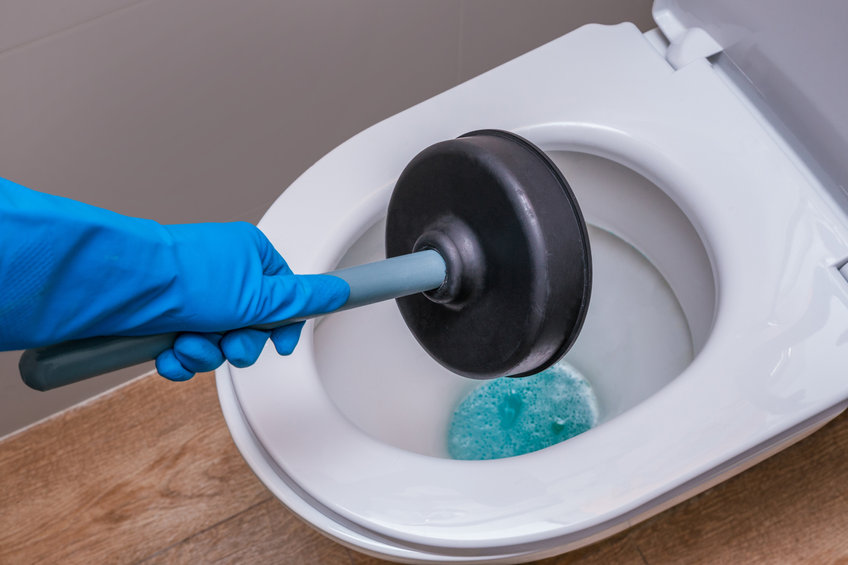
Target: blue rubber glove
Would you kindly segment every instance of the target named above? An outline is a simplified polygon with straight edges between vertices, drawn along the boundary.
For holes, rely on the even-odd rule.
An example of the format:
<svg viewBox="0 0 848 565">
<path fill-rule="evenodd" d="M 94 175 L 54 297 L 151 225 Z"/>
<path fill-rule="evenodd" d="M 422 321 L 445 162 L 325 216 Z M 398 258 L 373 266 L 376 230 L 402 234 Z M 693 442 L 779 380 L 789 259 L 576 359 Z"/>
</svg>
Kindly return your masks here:
<svg viewBox="0 0 848 565">
<path fill-rule="evenodd" d="M 344 280 L 328 275 L 295 275 L 257 227 L 244 222 L 162 225 L 150 220 L 129 217 L 71 200 L 34 191 L 0 178 L 0 349 L 11 350 L 36 347 L 84 337 L 111 335 L 148 335 L 175 331 L 182 332 L 171 349 L 157 357 L 157 371 L 171 380 L 186 380 L 196 372 L 212 370 L 226 359 L 241 367 L 255 362 L 269 336 L 280 354 L 290 354 L 299 339 L 302 322 L 268 332 L 239 328 L 335 310 L 347 300 L 350 289 Z"/>
</svg>

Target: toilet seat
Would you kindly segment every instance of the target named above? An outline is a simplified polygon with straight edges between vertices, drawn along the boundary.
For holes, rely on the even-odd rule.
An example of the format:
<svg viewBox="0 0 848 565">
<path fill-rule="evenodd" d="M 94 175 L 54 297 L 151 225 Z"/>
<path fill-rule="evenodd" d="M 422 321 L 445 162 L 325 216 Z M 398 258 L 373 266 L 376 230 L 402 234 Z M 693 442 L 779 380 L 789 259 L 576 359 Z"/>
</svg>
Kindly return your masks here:
<svg viewBox="0 0 848 565">
<path fill-rule="evenodd" d="M 848 330 L 848 284 L 837 270 L 848 257 L 848 222 L 817 182 L 715 68 L 702 58 L 675 71 L 652 42 L 629 23 L 611 27 L 589 25 L 367 129 L 325 156 L 289 187 L 258 224 L 298 273 L 331 271 L 350 243 L 384 213 L 394 179 L 420 148 L 479 128 L 509 129 L 548 151 L 573 150 L 602 156 L 631 168 L 662 187 L 691 220 L 709 252 L 719 297 L 712 333 L 694 362 L 665 388 L 615 419 L 561 444 L 524 456 L 494 461 L 454 461 L 412 453 L 378 442 L 350 424 L 327 396 L 317 376 L 310 321 L 295 354 L 284 359 L 267 350 L 256 365 L 242 370 L 226 365 L 216 373 L 222 407 L 236 443 L 262 482 L 290 507 L 337 540 L 380 555 L 401 559 L 470 561 L 536 558 L 585 544 L 633 524 L 747 466 L 825 423 L 845 408 L 848 390 L 843 367 L 848 357 L 838 349 Z"/>
</svg>

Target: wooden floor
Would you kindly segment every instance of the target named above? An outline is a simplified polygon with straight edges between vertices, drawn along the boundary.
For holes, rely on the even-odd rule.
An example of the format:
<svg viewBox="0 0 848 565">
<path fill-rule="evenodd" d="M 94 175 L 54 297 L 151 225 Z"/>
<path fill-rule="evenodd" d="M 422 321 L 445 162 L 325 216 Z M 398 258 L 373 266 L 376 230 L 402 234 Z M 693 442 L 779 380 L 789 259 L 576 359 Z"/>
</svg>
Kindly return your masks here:
<svg viewBox="0 0 848 565">
<path fill-rule="evenodd" d="M 278 563 L 375 564 L 381 561 L 358 554 L 322 537 L 285 509 L 253 476 L 231 441 L 218 406 L 212 375 L 206 374 L 186 383 L 170 383 L 153 374 L 135 381 L 113 393 L 58 416 L 0 442 L 0 564 L 57 563 Z M 541 563 L 552 564 L 663 563 L 848 563 L 848 415 L 841 416 L 813 436 L 721 485 L 609 539 Z"/>
</svg>

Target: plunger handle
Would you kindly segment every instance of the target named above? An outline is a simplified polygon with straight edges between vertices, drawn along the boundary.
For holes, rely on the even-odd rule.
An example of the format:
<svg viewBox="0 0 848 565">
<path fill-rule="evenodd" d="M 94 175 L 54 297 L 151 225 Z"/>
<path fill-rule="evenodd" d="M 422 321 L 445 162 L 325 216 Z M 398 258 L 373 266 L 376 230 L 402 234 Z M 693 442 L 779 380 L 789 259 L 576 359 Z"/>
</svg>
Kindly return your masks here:
<svg viewBox="0 0 848 565">
<path fill-rule="evenodd" d="M 160 353 L 173 346 L 178 332 L 135 337 L 114 336 L 86 338 L 28 350 L 21 357 L 19 368 L 23 381 L 33 389 L 45 391 L 155 359 Z M 440 254 L 432 249 L 327 273 L 347 281 L 350 287 L 350 297 L 336 312 L 438 288 L 445 281 L 446 265 Z M 305 320 L 318 315 L 283 320 L 254 327 L 265 330 Z"/>
</svg>

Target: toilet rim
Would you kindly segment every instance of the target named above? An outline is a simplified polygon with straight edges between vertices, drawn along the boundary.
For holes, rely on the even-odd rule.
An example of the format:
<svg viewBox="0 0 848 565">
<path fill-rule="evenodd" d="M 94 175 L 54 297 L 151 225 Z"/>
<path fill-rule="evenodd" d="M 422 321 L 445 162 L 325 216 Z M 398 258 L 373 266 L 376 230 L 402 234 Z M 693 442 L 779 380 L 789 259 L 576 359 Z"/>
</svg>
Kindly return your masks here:
<svg viewBox="0 0 848 565">
<path fill-rule="evenodd" d="M 728 281 L 739 276 L 732 246 L 716 250 L 715 244 L 728 245 L 710 235 L 715 226 L 700 213 L 717 195 L 698 202 L 687 200 L 689 193 L 675 188 L 694 184 L 681 162 L 629 132 L 593 124 L 563 122 L 512 129 L 548 151 L 565 150 L 593 153 L 632 168 L 665 190 L 692 219 L 714 264 L 720 304 L 714 331 L 701 353 L 683 373 L 658 393 L 610 422 L 562 444 L 524 456 L 491 462 L 462 462 L 423 456 L 381 444 L 348 424 L 322 392 L 312 354 L 312 325 L 307 325 L 299 351 L 288 360 L 265 354 L 261 363 L 249 369 L 223 368 L 218 378 L 231 378 L 243 411 L 245 400 L 266 417 L 274 408 L 239 389 L 239 385 L 259 379 L 273 364 L 290 374 L 309 376 L 299 386 L 305 395 L 292 400 L 308 416 L 320 415 L 335 426 L 325 439 L 343 438 L 344 452 L 355 457 L 336 460 L 311 448 L 320 436 L 280 442 L 268 429 L 298 429 L 299 415 L 281 415 L 257 427 L 247 411 L 244 416 L 257 440 L 281 473 L 330 512 L 375 535 L 425 548 L 445 547 L 503 552 L 546 541 L 563 540 L 603 528 L 715 468 L 716 460 L 702 457 L 704 451 L 720 447 L 724 462 L 756 448 L 766 437 L 786 430 L 787 421 L 756 411 L 742 412 L 732 408 L 745 400 L 745 394 L 726 394 L 735 387 L 721 370 L 728 355 L 741 355 L 757 335 L 739 339 L 745 320 L 726 314 L 739 295 Z M 365 194 L 346 193 L 329 217 L 325 207 L 315 205 L 314 186 L 295 183 L 266 215 L 279 225 L 298 225 L 297 240 L 318 242 L 292 265 L 301 272 L 319 272 L 331 268 L 345 250 L 340 242 L 350 241 L 377 219 L 392 185 L 388 183 Z M 620 430 L 668 431 L 661 414 L 688 413 L 662 442 L 648 441 L 637 450 L 622 454 Z M 629 484 L 625 490 L 603 498 L 597 491 L 598 468 L 618 478 L 611 485 Z M 791 414 L 796 424 L 821 412 L 821 406 Z M 512 502 L 499 500 L 505 480 L 510 481 Z M 670 441 L 675 445 L 675 459 L 662 456 Z M 415 505 L 423 498 L 438 499 L 437 506 Z M 338 460 L 350 465 L 345 474 L 339 470 Z M 294 458 L 316 456 L 317 460 L 304 463 Z M 571 470 L 565 475 L 552 471 L 563 466 Z M 726 428 L 737 430 L 736 438 L 727 437 Z M 704 411 L 703 400 L 713 399 L 710 409 Z M 374 507 L 373 500 L 382 500 L 383 510 Z M 689 437 L 699 437 L 697 450 Z M 264 400 L 275 396 L 265 389 Z M 402 494 L 411 489 L 419 493 Z"/>
<path fill-rule="evenodd" d="M 798 426 L 806 431 L 785 434 L 790 439 L 775 443 L 773 447 L 742 454 L 726 465 L 731 471 L 717 470 L 707 477 L 693 479 L 691 490 L 684 484 L 666 494 L 659 504 L 635 508 L 608 522 L 558 538 L 549 538 L 537 544 L 499 548 L 484 548 L 470 552 L 448 548 L 410 544 L 369 531 L 325 508 L 283 474 L 252 434 L 234 394 L 231 376 L 226 366 L 216 372 L 216 384 L 223 414 L 238 449 L 257 477 L 279 500 L 313 526 L 339 543 L 378 557 L 390 556 L 400 562 L 479 562 L 481 558 L 488 562 L 523 562 L 528 555 L 538 558 L 557 554 L 598 541 L 660 512 L 683 498 L 696 494 L 745 469 L 814 432 L 848 407 L 848 402 L 836 405 L 807 425 Z M 548 554 L 539 555 L 539 551 L 548 550 Z"/>
</svg>

